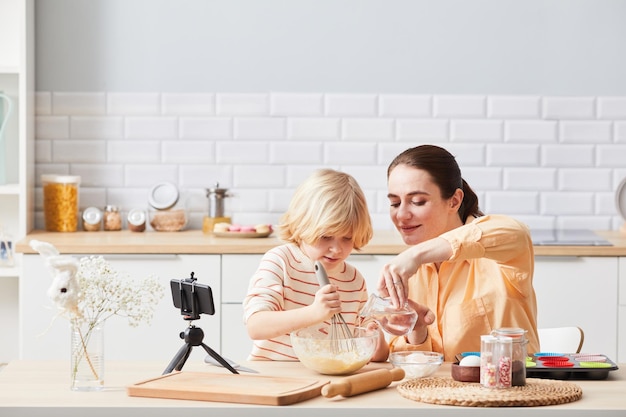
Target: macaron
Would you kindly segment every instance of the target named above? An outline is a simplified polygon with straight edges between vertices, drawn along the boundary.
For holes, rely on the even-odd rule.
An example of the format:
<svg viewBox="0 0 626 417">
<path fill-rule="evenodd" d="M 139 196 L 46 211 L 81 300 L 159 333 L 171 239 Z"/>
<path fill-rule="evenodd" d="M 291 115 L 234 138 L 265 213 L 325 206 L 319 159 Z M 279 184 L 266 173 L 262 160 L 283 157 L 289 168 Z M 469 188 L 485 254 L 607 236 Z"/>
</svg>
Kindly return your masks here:
<svg viewBox="0 0 626 417">
<path fill-rule="evenodd" d="M 259 224 L 254 227 L 257 233 L 268 233 L 272 230 L 270 225 L 266 224 Z"/>
<path fill-rule="evenodd" d="M 217 232 L 222 233 L 220 232 L 225 232 L 229 231 L 229 227 L 232 225 L 230 223 L 220 222 L 221 223 L 216 223 L 213 228 L 213 232 Z"/>
</svg>

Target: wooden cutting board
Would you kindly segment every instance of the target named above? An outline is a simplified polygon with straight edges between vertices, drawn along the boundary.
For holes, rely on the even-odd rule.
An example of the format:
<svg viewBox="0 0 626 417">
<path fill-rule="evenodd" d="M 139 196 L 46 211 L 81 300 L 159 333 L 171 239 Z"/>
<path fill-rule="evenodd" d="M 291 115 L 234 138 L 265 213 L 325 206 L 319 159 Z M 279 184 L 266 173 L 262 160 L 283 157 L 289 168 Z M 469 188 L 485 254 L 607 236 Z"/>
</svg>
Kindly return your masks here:
<svg viewBox="0 0 626 417">
<path fill-rule="evenodd" d="M 269 376 L 236 374 L 218 374 L 203 372 L 188 372 L 182 371 L 172 373 L 140 382 L 127 387 L 127 394 L 131 396 L 224 402 L 269 405 L 287 405 L 303 401 L 320 395 L 322 386 L 330 382 L 327 380 Z"/>
</svg>

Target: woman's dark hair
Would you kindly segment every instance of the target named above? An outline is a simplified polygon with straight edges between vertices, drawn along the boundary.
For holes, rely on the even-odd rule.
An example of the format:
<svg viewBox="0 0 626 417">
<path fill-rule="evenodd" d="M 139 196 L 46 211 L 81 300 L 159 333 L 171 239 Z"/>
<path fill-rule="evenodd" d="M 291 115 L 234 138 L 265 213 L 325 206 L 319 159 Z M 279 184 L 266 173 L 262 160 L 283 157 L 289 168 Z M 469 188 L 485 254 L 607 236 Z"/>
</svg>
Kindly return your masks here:
<svg viewBox="0 0 626 417">
<path fill-rule="evenodd" d="M 465 223 L 468 216 L 479 217 L 485 215 L 479 208 L 477 196 L 466 181 L 462 178 L 460 169 L 453 155 L 449 153 L 446 149 L 433 145 L 422 145 L 406 150 L 397 156 L 390 164 L 387 171 L 387 179 L 395 167 L 399 165 L 405 165 L 426 171 L 430 174 L 435 184 L 439 187 L 442 198 L 447 199 L 453 196 L 456 189 L 459 188 L 464 192 L 464 197 L 458 213 L 463 223 Z"/>
</svg>

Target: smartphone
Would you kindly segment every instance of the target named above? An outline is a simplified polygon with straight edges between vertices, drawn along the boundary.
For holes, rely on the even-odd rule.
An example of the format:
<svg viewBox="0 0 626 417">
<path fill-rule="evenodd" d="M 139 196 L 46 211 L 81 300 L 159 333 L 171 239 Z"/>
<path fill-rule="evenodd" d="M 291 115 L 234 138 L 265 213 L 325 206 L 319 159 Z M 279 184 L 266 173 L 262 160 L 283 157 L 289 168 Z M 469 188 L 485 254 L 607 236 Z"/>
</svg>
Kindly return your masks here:
<svg viewBox="0 0 626 417">
<path fill-rule="evenodd" d="M 180 280 L 172 279 L 170 283 L 174 306 L 181 309 L 181 315 L 193 315 L 193 302 L 195 301 L 197 307 L 195 312 L 195 316 L 202 314 L 214 315 L 215 311 L 214 303 L 211 289 L 208 285 L 199 283 L 195 280 L 186 279 Z"/>
</svg>

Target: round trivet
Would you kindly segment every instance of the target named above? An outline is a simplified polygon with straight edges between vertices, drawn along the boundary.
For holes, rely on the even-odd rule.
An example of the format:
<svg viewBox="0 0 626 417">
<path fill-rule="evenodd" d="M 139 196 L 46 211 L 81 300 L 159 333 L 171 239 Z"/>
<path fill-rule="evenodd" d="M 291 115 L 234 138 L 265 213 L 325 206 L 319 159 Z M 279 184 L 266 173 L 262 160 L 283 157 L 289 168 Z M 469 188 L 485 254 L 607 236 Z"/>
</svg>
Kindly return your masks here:
<svg viewBox="0 0 626 417">
<path fill-rule="evenodd" d="M 492 389 L 483 387 L 478 383 L 467 383 L 459 382 L 447 377 L 433 377 L 429 378 L 408 380 L 398 385 L 397 389 L 403 397 L 413 400 L 428 403 L 446 405 L 480 407 L 497 407 L 508 406 L 512 407 L 529 406 L 539 406 L 561 404 L 579 400 L 582 396 L 582 390 L 578 385 L 563 381 L 528 378 L 525 386 L 518 386 L 505 389 Z"/>
</svg>

